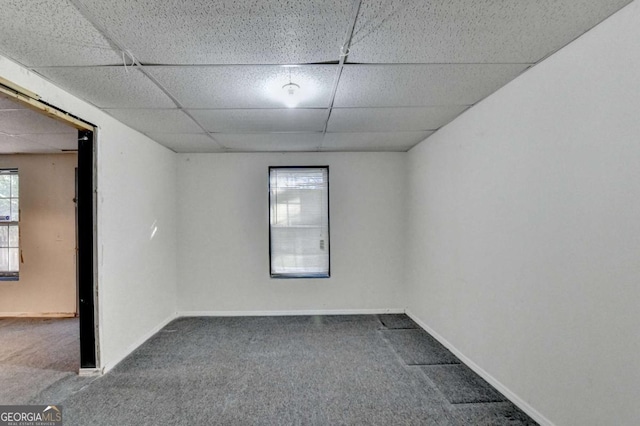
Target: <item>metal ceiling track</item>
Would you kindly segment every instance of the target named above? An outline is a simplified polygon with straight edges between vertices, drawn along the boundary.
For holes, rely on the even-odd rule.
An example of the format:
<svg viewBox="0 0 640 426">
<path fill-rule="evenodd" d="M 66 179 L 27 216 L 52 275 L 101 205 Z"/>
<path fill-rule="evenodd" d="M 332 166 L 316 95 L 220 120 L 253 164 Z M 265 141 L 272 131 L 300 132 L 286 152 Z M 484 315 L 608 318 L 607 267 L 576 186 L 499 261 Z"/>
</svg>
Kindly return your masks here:
<svg viewBox="0 0 640 426">
<path fill-rule="evenodd" d="M 115 51 L 129 57 L 137 69 L 150 80 L 166 95 L 170 98 L 177 108 L 190 118 L 209 138 L 223 150 L 227 150 L 227 148 L 214 138 L 208 130 L 198 122 L 170 92 L 150 73 L 145 68 L 123 43 L 120 42 L 113 36 L 100 23 L 85 7 L 80 0 L 69 0 L 69 3 L 73 5 L 79 12 L 107 41 Z"/>
<path fill-rule="evenodd" d="M 35 93 L 28 90 L 5 79 L 0 76 L 0 93 L 26 107 L 49 117 L 55 120 L 71 126 L 79 130 L 86 130 L 93 131 L 95 127 L 75 117 L 40 100 L 40 96 Z"/>
<path fill-rule="evenodd" d="M 285 64 L 279 63 L 220 63 L 216 64 L 212 63 L 184 64 L 165 64 L 159 63 L 145 64 L 144 67 L 149 69 L 158 68 L 170 68 L 174 67 L 185 68 L 209 68 L 240 67 L 301 67 L 328 66 L 339 65 L 339 61 L 327 61 L 329 62 L 305 63 L 289 63 Z M 384 67 L 409 66 L 425 66 L 456 65 L 535 65 L 535 62 L 386 62 L 350 62 L 350 65 Z M 53 69 L 62 68 L 88 68 L 111 67 L 115 65 L 61 65 L 31 66 L 27 68 L 34 70 L 38 68 Z"/>
<path fill-rule="evenodd" d="M 326 134 L 329 121 L 334 104 L 340 79 L 349 50 L 359 12 L 361 6 L 362 0 L 354 0 L 354 4 L 349 27 L 343 44 L 341 48 L 340 57 L 331 93 L 330 102 L 323 130 L 323 138 L 316 150 L 320 151 L 322 147 L 322 143 L 324 142 L 324 134 Z"/>
</svg>

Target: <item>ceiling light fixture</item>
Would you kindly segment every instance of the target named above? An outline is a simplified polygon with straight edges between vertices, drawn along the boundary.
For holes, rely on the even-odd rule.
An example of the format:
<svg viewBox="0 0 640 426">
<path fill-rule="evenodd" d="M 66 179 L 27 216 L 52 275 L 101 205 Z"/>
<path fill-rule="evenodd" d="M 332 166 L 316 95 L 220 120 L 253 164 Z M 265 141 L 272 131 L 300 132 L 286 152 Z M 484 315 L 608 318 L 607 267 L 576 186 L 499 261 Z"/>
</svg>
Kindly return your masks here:
<svg viewBox="0 0 640 426">
<path fill-rule="evenodd" d="M 294 108 L 324 105 L 324 99 L 318 99 L 320 90 L 320 83 L 317 77 L 313 74 L 318 72 L 313 68 L 309 67 L 308 71 L 304 69 L 299 70 L 291 70 L 290 68 L 298 68 L 298 65 L 283 65 L 267 80 L 261 83 L 261 95 L 265 97 L 274 107 L 285 108 Z M 289 71 L 281 68 L 289 68 Z"/>
<path fill-rule="evenodd" d="M 299 101 L 297 94 L 300 89 L 300 85 L 292 82 L 291 74 L 291 70 L 289 67 L 289 83 L 282 86 L 282 90 L 286 93 L 284 101 L 287 107 L 292 108 L 296 106 Z"/>
<path fill-rule="evenodd" d="M 300 89 L 300 86 L 298 84 L 290 82 L 282 86 L 282 89 L 286 91 L 287 92 L 289 96 L 293 96 L 297 93 L 295 92 Z"/>
</svg>

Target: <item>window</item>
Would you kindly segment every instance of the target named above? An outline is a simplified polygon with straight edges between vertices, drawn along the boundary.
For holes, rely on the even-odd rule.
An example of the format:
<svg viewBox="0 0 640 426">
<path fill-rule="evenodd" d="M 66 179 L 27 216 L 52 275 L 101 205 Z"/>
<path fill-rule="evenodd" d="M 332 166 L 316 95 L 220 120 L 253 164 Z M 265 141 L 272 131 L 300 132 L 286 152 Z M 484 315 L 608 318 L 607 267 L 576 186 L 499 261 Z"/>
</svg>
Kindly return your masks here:
<svg viewBox="0 0 640 426">
<path fill-rule="evenodd" d="M 0 280 L 17 280 L 19 275 L 19 190 L 18 169 L 0 169 Z"/>
<path fill-rule="evenodd" d="M 329 198 L 328 167 L 270 167 L 269 171 L 270 207 L 269 211 L 270 221 L 270 268 L 271 278 L 328 278 L 330 274 L 329 247 Z"/>
</svg>

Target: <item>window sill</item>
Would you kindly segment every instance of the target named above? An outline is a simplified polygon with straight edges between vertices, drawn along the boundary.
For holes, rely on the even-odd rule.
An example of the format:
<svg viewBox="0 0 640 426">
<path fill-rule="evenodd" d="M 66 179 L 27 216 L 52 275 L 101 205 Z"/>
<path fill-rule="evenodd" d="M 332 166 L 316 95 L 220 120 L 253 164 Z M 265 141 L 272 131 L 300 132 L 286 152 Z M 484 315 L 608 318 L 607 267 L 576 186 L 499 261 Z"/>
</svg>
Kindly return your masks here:
<svg viewBox="0 0 640 426">
<path fill-rule="evenodd" d="M 269 276 L 273 279 L 313 279 L 330 278 L 330 274 L 297 274 L 293 273 L 295 274 L 272 274 Z"/>
<path fill-rule="evenodd" d="M 0 282 L 5 281 L 19 281 L 19 275 L 17 274 L 13 275 L 8 275 L 0 276 Z"/>
</svg>

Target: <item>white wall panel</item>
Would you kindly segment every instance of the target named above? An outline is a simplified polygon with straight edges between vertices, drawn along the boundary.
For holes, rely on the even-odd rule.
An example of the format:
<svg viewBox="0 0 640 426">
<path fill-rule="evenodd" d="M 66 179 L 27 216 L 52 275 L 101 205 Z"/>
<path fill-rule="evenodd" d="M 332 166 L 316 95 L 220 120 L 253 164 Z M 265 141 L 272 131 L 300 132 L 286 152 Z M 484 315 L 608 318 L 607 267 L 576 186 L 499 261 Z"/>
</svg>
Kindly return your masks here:
<svg viewBox="0 0 640 426">
<path fill-rule="evenodd" d="M 182 154 L 178 156 L 178 217 L 179 311 L 233 311 L 237 313 L 257 311 L 265 312 L 311 310 L 351 310 L 396 308 L 403 301 L 402 264 L 404 249 L 402 233 L 403 223 L 405 153 L 292 153 L 286 154 Z M 329 165 L 331 250 L 331 279 L 270 279 L 269 271 L 268 167 L 284 165 Z"/>
<path fill-rule="evenodd" d="M 640 370 L 638 366 L 640 315 L 638 310 L 640 265 L 640 123 L 639 119 L 640 30 L 640 5 L 637 1 L 462 115 L 409 152 L 410 184 L 407 229 L 408 307 L 416 316 L 540 415 L 537 420 L 558 425 L 634 425 L 639 418 Z"/>
<path fill-rule="evenodd" d="M 98 259 L 100 351 L 102 365 L 111 366 L 132 351 L 147 335 L 175 313 L 176 255 L 175 249 L 176 233 L 176 208 L 174 199 L 176 174 L 174 154 L 145 136 L 133 130 L 91 105 L 58 88 L 35 74 L 0 56 L 0 76 L 41 95 L 43 100 L 98 125 L 97 144 L 98 167 L 97 172 Z"/>
</svg>

